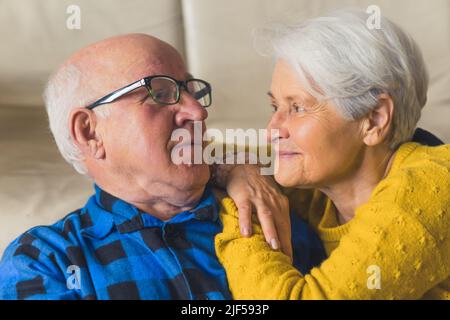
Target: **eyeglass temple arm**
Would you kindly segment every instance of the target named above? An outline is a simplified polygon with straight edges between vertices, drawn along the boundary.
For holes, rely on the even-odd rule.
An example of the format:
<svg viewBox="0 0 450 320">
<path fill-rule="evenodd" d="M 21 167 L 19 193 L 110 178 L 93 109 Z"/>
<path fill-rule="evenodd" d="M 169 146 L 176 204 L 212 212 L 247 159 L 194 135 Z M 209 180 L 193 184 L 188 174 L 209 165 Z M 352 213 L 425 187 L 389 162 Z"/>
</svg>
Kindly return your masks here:
<svg viewBox="0 0 450 320">
<path fill-rule="evenodd" d="M 211 87 L 207 86 L 206 87 L 199 91 L 195 92 L 193 96 L 194 96 L 195 99 L 199 99 L 205 96 L 206 95 L 211 93 Z"/>
<path fill-rule="evenodd" d="M 146 85 L 145 79 L 141 79 L 141 80 L 135 82 L 131 84 L 117 90 L 109 94 L 98 100 L 85 108 L 93 110 L 92 109 L 100 105 L 111 103 L 113 102 L 120 97 L 136 89 Z"/>
</svg>

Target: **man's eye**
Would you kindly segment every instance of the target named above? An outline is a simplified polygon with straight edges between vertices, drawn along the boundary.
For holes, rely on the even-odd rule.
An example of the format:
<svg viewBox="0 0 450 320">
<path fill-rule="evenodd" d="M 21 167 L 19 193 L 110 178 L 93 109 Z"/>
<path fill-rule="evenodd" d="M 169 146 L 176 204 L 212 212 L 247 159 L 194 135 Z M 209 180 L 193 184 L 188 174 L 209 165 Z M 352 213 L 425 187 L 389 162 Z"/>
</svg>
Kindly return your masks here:
<svg viewBox="0 0 450 320">
<path fill-rule="evenodd" d="M 271 108 L 273 113 L 275 113 L 276 112 L 278 108 L 275 104 L 271 104 Z"/>
<path fill-rule="evenodd" d="M 158 99 L 163 100 L 168 98 L 168 94 L 166 90 L 155 90 L 157 91 L 153 91 L 153 95 L 155 99 Z"/>
</svg>

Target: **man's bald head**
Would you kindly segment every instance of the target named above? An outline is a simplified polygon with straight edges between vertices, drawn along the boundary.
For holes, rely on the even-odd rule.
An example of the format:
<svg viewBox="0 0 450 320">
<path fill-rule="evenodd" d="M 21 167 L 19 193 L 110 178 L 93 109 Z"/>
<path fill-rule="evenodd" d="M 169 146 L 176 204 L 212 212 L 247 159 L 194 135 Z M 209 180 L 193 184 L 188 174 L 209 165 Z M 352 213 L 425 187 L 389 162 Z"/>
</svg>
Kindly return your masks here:
<svg viewBox="0 0 450 320">
<path fill-rule="evenodd" d="M 168 68 L 175 70 L 185 69 L 183 60 L 177 50 L 162 40 L 143 34 L 126 34 L 112 37 L 92 44 L 79 50 L 67 59 L 50 78 L 44 94 L 51 129 L 58 147 L 63 156 L 79 173 L 86 174 L 86 169 L 81 162 L 82 158 L 78 149 L 70 138 L 68 123 L 69 114 L 73 108 L 85 106 L 114 90 L 151 74 L 166 72 Z M 95 112 L 102 117 L 106 116 L 109 112 L 108 105 Z"/>
<path fill-rule="evenodd" d="M 112 37 L 88 46 L 80 50 L 70 57 L 63 65 L 72 65 L 78 68 L 83 76 L 81 80 L 85 86 L 87 86 L 100 95 L 137 80 L 146 76 L 160 72 L 163 66 L 172 65 L 177 68 L 184 67 L 184 62 L 177 50 L 165 42 L 161 40 L 151 36 L 143 34 L 128 34 Z"/>
</svg>

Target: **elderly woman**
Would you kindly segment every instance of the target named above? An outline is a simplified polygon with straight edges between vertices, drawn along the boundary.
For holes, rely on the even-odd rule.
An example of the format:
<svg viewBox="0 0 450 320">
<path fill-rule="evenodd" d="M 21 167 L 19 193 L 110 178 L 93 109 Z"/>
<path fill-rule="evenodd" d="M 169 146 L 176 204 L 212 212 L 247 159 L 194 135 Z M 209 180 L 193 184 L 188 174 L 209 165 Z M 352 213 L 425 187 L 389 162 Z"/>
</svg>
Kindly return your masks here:
<svg viewBox="0 0 450 320">
<path fill-rule="evenodd" d="M 221 216 L 224 226 L 223 232 L 216 237 L 216 252 L 225 268 L 233 296 L 240 299 L 450 299 L 450 145 L 428 146 L 413 142 L 413 135 L 427 96 L 428 76 L 420 50 L 414 41 L 392 22 L 383 17 L 380 30 L 370 30 L 366 25 L 367 16 L 363 13 L 346 10 L 324 17 L 277 29 L 272 40 L 276 63 L 269 95 L 273 112 L 268 129 L 278 129 L 278 134 L 271 137 L 276 144 L 278 170 L 275 174 L 276 181 L 284 187 L 296 187 L 290 198 L 293 211 L 304 218 L 319 234 L 327 253 L 327 258 L 307 274 L 302 274 L 291 265 L 291 259 L 279 251 L 272 250 L 264 237 L 262 228 L 253 224 L 253 237 L 242 237 L 240 230 L 247 229 L 249 218 L 225 213 Z M 291 232 L 285 228 L 289 215 L 274 217 L 280 237 Z M 288 208 L 287 198 L 273 199 L 279 206 Z M 234 205 L 230 198 L 224 198 L 223 204 L 230 207 Z"/>
</svg>

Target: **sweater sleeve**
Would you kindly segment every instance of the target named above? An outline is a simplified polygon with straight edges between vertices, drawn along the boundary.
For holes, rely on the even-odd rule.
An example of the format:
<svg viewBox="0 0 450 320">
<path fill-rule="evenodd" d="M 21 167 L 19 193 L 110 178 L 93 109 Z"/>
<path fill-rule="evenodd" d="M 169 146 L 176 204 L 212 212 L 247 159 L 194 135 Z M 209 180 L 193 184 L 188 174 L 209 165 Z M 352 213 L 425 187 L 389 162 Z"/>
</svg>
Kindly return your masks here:
<svg viewBox="0 0 450 320">
<path fill-rule="evenodd" d="M 287 256 L 277 251 L 272 251 L 265 241 L 261 229 L 258 225 L 254 225 L 255 235 L 250 238 L 244 238 L 240 236 L 236 209 L 231 199 L 225 198 L 222 204 L 228 210 L 222 210 L 221 217 L 224 227 L 223 232 L 216 236 L 216 252 L 227 273 L 230 289 L 234 299 L 417 299 L 423 296 L 427 291 L 448 278 L 449 274 L 448 253 L 448 240 L 437 239 L 436 234 L 430 233 L 417 218 L 393 202 L 379 201 L 367 204 L 358 209 L 357 216 L 352 220 L 349 232 L 341 238 L 340 244 L 320 266 L 312 269 L 310 273 L 303 275 L 291 265 Z"/>
</svg>

